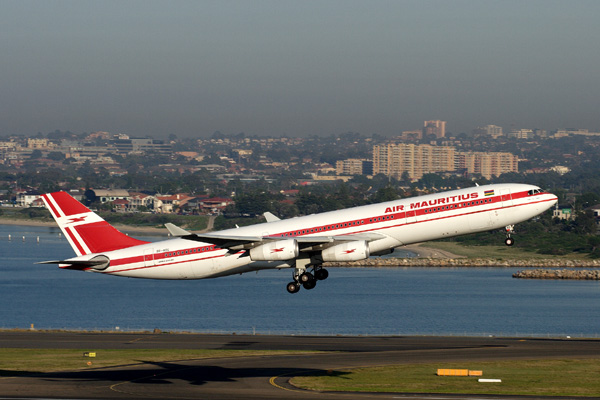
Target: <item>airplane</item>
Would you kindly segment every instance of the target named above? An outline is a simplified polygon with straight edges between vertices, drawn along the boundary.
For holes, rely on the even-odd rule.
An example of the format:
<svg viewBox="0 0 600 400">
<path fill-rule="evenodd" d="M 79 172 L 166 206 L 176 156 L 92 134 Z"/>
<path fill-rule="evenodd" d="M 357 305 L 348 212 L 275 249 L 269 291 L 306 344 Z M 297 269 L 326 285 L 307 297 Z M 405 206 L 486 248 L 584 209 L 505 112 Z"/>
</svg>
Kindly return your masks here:
<svg viewBox="0 0 600 400">
<path fill-rule="evenodd" d="M 325 280 L 329 274 L 323 266 L 323 262 L 350 262 L 391 253 L 397 248 L 405 245 L 467 234 L 505 228 L 505 245 L 513 246 L 514 225 L 539 215 L 557 203 L 557 197 L 533 185 L 521 184 L 491 184 L 438 193 L 281 220 L 271 213 L 265 213 L 266 223 L 207 233 L 193 233 L 169 223 L 164 224 L 173 238 L 156 242 L 138 240 L 120 232 L 103 219 L 65 192 L 43 194 L 42 199 L 75 252 L 76 257 L 55 261 L 44 261 L 39 264 L 58 264 L 59 268 L 79 270 L 126 277 L 156 279 L 206 279 L 267 269 L 292 269 L 292 281 L 286 285 L 288 293 L 297 293 L 301 287 L 309 290 L 315 288 L 317 281 Z"/>
</svg>

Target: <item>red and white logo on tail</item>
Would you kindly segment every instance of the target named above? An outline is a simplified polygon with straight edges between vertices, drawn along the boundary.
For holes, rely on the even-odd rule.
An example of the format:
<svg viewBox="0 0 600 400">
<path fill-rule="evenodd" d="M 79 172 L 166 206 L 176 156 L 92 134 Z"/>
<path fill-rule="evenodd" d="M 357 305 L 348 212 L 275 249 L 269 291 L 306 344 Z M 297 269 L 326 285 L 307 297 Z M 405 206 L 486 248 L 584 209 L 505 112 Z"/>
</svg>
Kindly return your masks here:
<svg viewBox="0 0 600 400">
<path fill-rule="evenodd" d="M 77 201 L 65 192 L 56 192 L 41 196 L 44 202 L 74 250 L 78 256 L 109 251 L 135 246 L 141 244 L 148 243 L 130 237 L 118 231 L 99 216 Z"/>
</svg>

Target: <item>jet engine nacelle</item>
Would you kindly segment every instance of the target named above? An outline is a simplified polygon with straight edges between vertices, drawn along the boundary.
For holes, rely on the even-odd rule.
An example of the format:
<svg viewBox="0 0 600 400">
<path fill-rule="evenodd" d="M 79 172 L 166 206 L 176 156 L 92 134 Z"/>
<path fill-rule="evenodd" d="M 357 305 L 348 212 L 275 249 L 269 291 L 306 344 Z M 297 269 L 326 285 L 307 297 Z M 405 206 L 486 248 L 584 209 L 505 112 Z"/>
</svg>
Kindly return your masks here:
<svg viewBox="0 0 600 400">
<path fill-rule="evenodd" d="M 337 261 L 341 262 L 362 260 L 368 258 L 370 254 L 367 242 L 365 241 L 353 241 L 351 242 L 347 242 L 336 245 L 323 250 L 321 254 L 323 261 Z"/>
<path fill-rule="evenodd" d="M 289 240 L 284 240 L 269 242 L 251 249 L 250 250 L 250 258 L 254 261 L 281 261 L 290 260 L 298 257 L 299 253 L 298 245 L 296 239 L 287 239 Z"/>
</svg>

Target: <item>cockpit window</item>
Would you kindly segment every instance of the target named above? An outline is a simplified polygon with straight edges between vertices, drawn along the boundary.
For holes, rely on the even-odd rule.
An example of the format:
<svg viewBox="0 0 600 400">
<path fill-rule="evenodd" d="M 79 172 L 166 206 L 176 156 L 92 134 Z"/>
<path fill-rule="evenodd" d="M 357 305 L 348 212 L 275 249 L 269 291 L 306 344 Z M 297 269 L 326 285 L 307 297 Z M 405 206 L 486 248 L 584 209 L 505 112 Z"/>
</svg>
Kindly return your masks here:
<svg viewBox="0 0 600 400">
<path fill-rule="evenodd" d="M 538 188 L 538 189 L 529 190 L 528 193 L 528 195 L 534 195 L 539 194 L 544 192 L 543 190 Z"/>
</svg>

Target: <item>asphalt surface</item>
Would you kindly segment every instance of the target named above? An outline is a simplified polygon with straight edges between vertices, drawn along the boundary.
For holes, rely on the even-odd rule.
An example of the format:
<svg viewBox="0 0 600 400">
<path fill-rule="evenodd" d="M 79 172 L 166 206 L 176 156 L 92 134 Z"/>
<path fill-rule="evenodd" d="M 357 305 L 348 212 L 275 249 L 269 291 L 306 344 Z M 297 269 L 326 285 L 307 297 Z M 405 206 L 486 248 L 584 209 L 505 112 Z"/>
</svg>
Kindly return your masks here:
<svg viewBox="0 0 600 400">
<path fill-rule="evenodd" d="M 600 353 L 600 340 L 578 340 L 441 337 L 342 337 L 267 336 L 162 334 L 0 332 L 0 345 L 4 348 L 40 348 L 85 349 L 98 352 L 105 349 L 226 349 L 269 350 L 319 350 L 325 353 L 297 355 L 283 355 L 208 359 L 158 363 L 140 361 L 135 365 L 41 374 L 30 373 L 14 377 L 10 371 L 3 371 L 0 380 L 0 398 L 157 399 L 351 399 L 363 398 L 404 399 L 462 399 L 468 396 L 414 394 L 338 393 L 325 393 L 300 390 L 287 383 L 291 376 L 367 366 L 433 362 L 555 358 L 575 358 L 598 357 Z M 476 395 L 477 399 L 516 398 L 511 396 L 486 396 Z"/>
</svg>

